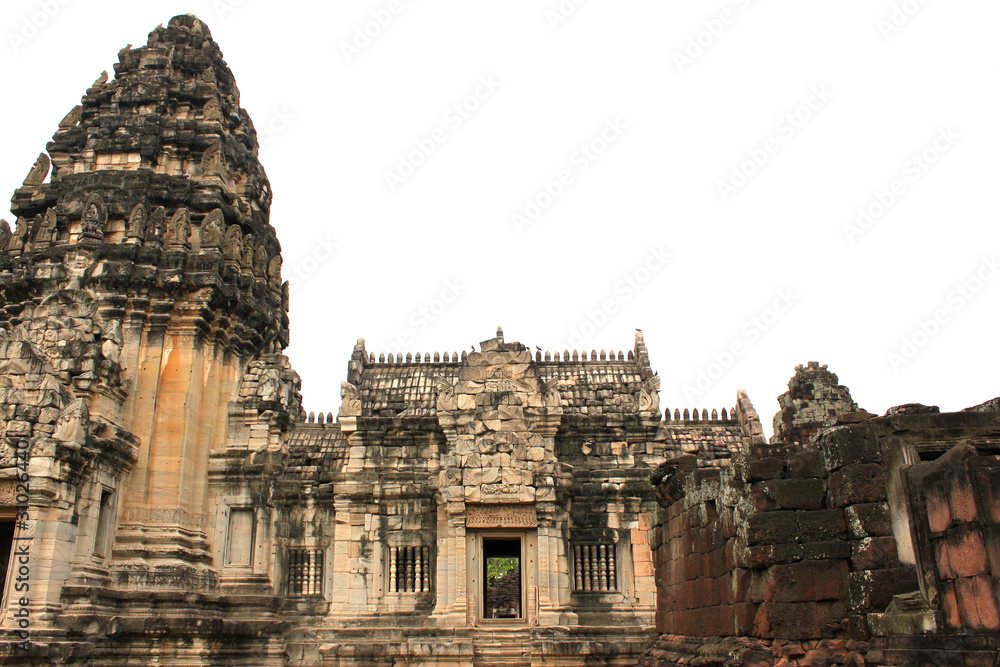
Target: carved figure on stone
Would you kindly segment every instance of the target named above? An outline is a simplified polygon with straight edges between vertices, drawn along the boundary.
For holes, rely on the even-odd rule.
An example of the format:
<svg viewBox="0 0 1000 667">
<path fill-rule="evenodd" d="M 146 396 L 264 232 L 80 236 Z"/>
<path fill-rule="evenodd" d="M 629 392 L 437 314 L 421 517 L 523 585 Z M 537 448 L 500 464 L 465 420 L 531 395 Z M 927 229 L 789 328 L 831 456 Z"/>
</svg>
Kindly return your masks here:
<svg viewBox="0 0 1000 667">
<path fill-rule="evenodd" d="M 82 116 L 82 105 L 77 105 L 59 122 L 58 127 L 61 129 L 69 129 L 75 126 L 80 120 Z"/>
<path fill-rule="evenodd" d="M 233 224 L 226 229 L 223 246 L 223 253 L 226 260 L 231 261 L 239 262 L 242 254 L 242 232 L 239 225 Z"/>
<path fill-rule="evenodd" d="M 100 76 L 95 80 L 91 86 L 91 88 L 98 87 L 103 87 L 107 83 L 109 76 L 107 70 L 103 70 Z"/>
<path fill-rule="evenodd" d="M 145 238 L 147 214 L 145 206 L 140 202 L 132 210 L 129 217 L 126 228 L 126 238 L 134 240 L 134 242 L 140 242 Z"/>
<path fill-rule="evenodd" d="M 164 240 L 169 248 L 184 248 L 189 247 L 190 223 L 188 211 L 186 207 L 181 207 L 172 216 L 168 224 Z"/>
<path fill-rule="evenodd" d="M 46 373 L 42 380 L 39 392 L 40 396 L 39 405 L 50 405 L 56 407 L 61 407 L 65 405 L 69 399 L 69 395 L 66 388 L 51 374 Z"/>
<path fill-rule="evenodd" d="M 546 407 L 551 408 L 557 408 L 561 406 L 561 397 L 558 390 L 558 379 L 553 379 L 544 382 L 543 400 Z"/>
<path fill-rule="evenodd" d="M 0 219 L 0 251 L 5 251 L 13 235 L 9 223 L 4 219 Z"/>
<path fill-rule="evenodd" d="M 217 249 L 222 245 L 224 225 L 224 215 L 220 208 L 216 208 L 209 212 L 203 220 L 200 232 L 200 243 L 202 248 L 213 248 Z"/>
<path fill-rule="evenodd" d="M 274 289 L 280 289 L 281 283 L 281 272 L 282 260 L 280 255 L 275 255 L 268 263 L 267 271 L 269 286 Z"/>
<path fill-rule="evenodd" d="M 347 382 L 341 382 L 341 391 L 342 403 L 338 415 L 340 417 L 361 416 L 361 402 L 358 389 L 355 385 Z"/>
<path fill-rule="evenodd" d="M 242 263 L 242 268 L 248 271 L 252 271 L 253 267 L 253 260 L 255 247 L 253 238 L 251 234 L 246 234 L 243 238 L 243 251 L 241 265 Z"/>
<path fill-rule="evenodd" d="M 437 378 L 436 383 L 438 391 L 436 406 L 438 412 L 447 412 L 457 410 L 457 400 L 454 394 L 454 387 L 448 380 L 441 378 Z"/>
<path fill-rule="evenodd" d="M 261 377 L 258 392 L 258 394 L 263 401 L 270 402 L 277 400 L 280 384 L 280 380 L 277 369 L 269 368 L 264 371 Z"/>
<path fill-rule="evenodd" d="M 152 211 L 147 222 L 147 227 L 145 235 L 145 244 L 158 249 L 162 248 L 164 238 L 166 229 L 165 218 L 165 209 L 161 206 L 157 206 Z"/>
<path fill-rule="evenodd" d="M 23 186 L 34 186 L 41 185 L 48 174 L 50 166 L 50 160 L 47 154 L 43 152 L 38 157 L 23 182 Z"/>
<path fill-rule="evenodd" d="M 36 240 L 40 229 L 43 223 L 42 215 L 37 214 L 29 226 L 29 231 L 26 243 L 25 244 L 25 250 L 30 250 L 34 249 Z"/>
<path fill-rule="evenodd" d="M 223 116 L 221 107 L 217 98 L 213 97 L 208 100 L 208 101 L 203 108 L 204 121 L 223 121 Z"/>
<path fill-rule="evenodd" d="M 86 238 L 102 239 L 104 226 L 107 220 L 107 208 L 102 198 L 98 194 L 94 193 L 89 196 L 85 202 L 81 222 L 81 235 Z"/>
<path fill-rule="evenodd" d="M 201 170 L 203 175 L 223 175 L 225 172 L 225 166 L 223 158 L 222 147 L 221 141 L 218 141 L 207 149 L 202 158 L 201 163 Z"/>
<path fill-rule="evenodd" d="M 640 412 L 648 412 L 659 413 L 659 399 L 660 379 L 658 375 L 654 375 L 644 380 L 642 388 L 640 392 L 638 408 Z"/>
<path fill-rule="evenodd" d="M 87 406 L 83 399 L 78 399 L 73 401 L 60 412 L 55 424 L 52 436 L 53 439 L 73 448 L 78 449 L 86 443 L 87 427 L 89 420 L 89 414 Z"/>
<path fill-rule="evenodd" d="M 112 361 L 116 363 L 120 363 L 120 353 L 124 342 L 123 338 L 121 321 L 116 320 L 109 320 L 102 326 L 102 336 L 105 340 L 102 344 L 102 353 L 105 359 Z"/>
<path fill-rule="evenodd" d="M 289 310 L 289 305 L 290 295 L 289 282 L 285 281 L 282 285 L 281 291 L 282 305 L 282 309 L 286 314 Z"/>
<path fill-rule="evenodd" d="M 57 225 L 57 220 L 56 213 L 54 208 L 48 208 L 39 223 L 34 236 L 33 244 L 39 248 L 45 248 L 52 244 L 56 233 Z"/>
<path fill-rule="evenodd" d="M 253 271 L 256 277 L 263 279 L 266 277 L 267 258 L 267 252 L 262 244 L 254 252 L 252 260 Z"/>
<path fill-rule="evenodd" d="M 9 241 L 7 247 L 9 251 L 19 252 L 23 250 L 28 234 L 29 226 L 26 220 L 22 217 L 18 216 L 15 223 L 15 228 L 13 236 Z"/>
<path fill-rule="evenodd" d="M 63 264 L 66 269 L 66 273 L 69 280 L 65 289 L 72 290 L 80 290 L 90 274 L 95 262 L 93 254 L 86 250 L 82 249 L 76 249 L 66 253 L 63 260 Z"/>
</svg>

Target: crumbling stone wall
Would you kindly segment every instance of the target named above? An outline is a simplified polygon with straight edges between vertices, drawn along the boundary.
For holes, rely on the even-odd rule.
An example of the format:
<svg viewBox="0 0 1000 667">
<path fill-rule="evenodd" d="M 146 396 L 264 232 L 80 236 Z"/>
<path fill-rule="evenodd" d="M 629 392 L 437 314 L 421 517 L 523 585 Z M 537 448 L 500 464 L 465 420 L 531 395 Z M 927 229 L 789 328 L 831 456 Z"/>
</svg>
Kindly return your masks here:
<svg viewBox="0 0 1000 667">
<path fill-rule="evenodd" d="M 721 469 L 707 469 L 692 456 L 667 461 L 654 476 L 662 508 L 652 532 L 658 587 L 657 640 L 646 653 L 642 665 L 664 667 L 685 664 L 724 665 L 994 665 L 998 643 L 997 516 L 999 415 L 968 413 L 938 414 L 936 409 L 908 405 L 877 419 L 860 411 L 829 414 L 805 444 L 777 442 L 750 448 Z M 983 454 L 964 443 L 937 461 L 921 463 L 919 457 L 935 459 L 958 439 L 977 443 Z M 906 483 L 892 486 L 901 465 Z M 910 508 L 896 522 L 900 502 Z"/>
</svg>

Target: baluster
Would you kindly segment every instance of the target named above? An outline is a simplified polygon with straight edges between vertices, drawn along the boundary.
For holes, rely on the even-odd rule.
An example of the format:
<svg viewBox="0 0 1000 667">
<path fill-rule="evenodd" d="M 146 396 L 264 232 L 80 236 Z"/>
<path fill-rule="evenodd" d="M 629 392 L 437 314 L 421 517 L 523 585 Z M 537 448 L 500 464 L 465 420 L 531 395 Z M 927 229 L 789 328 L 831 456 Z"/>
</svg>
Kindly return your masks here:
<svg viewBox="0 0 1000 667">
<path fill-rule="evenodd" d="M 616 550 L 614 544 L 608 547 L 608 568 L 609 590 L 617 590 L 616 567 Z"/>
<path fill-rule="evenodd" d="M 590 545 L 583 545 L 584 569 L 583 575 L 584 579 L 584 590 L 588 591 L 592 590 L 591 583 L 591 570 Z"/>
<path fill-rule="evenodd" d="M 430 547 L 424 547 L 422 548 L 424 564 L 423 590 L 428 593 L 431 591 L 430 584 Z"/>
<path fill-rule="evenodd" d="M 581 552 L 581 546 L 577 545 L 574 548 L 574 560 L 575 582 L 575 589 L 579 591 L 584 589 L 583 584 L 583 566 Z"/>
<path fill-rule="evenodd" d="M 406 573 L 405 592 L 414 592 L 414 578 L 413 547 L 405 547 L 406 568 L 405 573 Z"/>
<path fill-rule="evenodd" d="M 389 585 L 389 593 L 397 593 L 397 555 L 398 547 L 390 547 Z"/>
<path fill-rule="evenodd" d="M 422 550 L 419 546 L 414 548 L 415 556 L 415 583 L 414 592 L 421 593 L 423 592 L 423 565 Z"/>
<path fill-rule="evenodd" d="M 314 579 L 314 594 L 320 595 L 322 592 L 323 584 L 322 580 L 323 564 L 323 557 L 324 553 L 323 550 L 316 550 L 314 553 L 315 558 Z"/>
<path fill-rule="evenodd" d="M 607 591 L 608 588 L 606 545 L 599 545 L 599 577 L 600 575 L 599 585 L 601 591 Z"/>
</svg>

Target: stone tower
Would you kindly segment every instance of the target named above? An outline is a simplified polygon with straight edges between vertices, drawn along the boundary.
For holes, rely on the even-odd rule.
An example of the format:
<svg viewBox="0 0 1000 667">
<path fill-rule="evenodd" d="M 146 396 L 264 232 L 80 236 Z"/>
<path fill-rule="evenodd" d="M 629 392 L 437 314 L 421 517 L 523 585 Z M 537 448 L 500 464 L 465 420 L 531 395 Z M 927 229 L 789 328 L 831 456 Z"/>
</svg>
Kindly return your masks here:
<svg viewBox="0 0 1000 667">
<path fill-rule="evenodd" d="M 33 642 L 86 630 L 89 634 L 120 631 L 127 623 L 121 596 L 139 595 L 170 610 L 178 588 L 213 597 L 220 589 L 209 497 L 210 458 L 225 454 L 231 407 L 240 407 L 242 420 L 254 422 L 265 411 L 263 434 L 299 417 L 298 381 L 279 352 L 288 344 L 287 285 L 282 283 L 280 247 L 269 221 L 270 186 L 257 157 L 257 139 L 231 73 L 207 27 L 193 16 L 179 16 L 151 32 L 146 46 L 121 50 L 112 81 L 104 72 L 62 122 L 11 202 L 17 220 L 13 234 L 0 234 L 0 284 L 3 306 L 0 316 L 0 427 L 8 453 L 30 452 L 28 522 L 17 529 L 30 548 L 32 586 L 27 607 Z M 53 638 L 48 659 L 65 659 L 89 648 Z M 4 460 L 6 476 L 17 469 L 14 457 Z"/>
</svg>

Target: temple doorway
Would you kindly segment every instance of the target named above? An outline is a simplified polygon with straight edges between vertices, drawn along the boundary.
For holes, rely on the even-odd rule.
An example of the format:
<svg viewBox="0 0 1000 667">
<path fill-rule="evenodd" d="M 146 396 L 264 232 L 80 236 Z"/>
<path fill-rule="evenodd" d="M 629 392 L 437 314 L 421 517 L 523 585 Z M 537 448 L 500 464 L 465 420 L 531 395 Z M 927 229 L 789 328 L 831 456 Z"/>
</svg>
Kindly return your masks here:
<svg viewBox="0 0 1000 667">
<path fill-rule="evenodd" d="M 13 540 L 15 531 L 15 520 L 3 518 L 0 521 L 0 601 L 5 599 L 7 584 L 10 579 L 9 572 L 12 564 L 11 560 Z"/>
<path fill-rule="evenodd" d="M 492 537 L 484 538 L 482 543 L 483 553 L 482 561 L 483 565 L 482 581 L 483 585 L 483 619 L 519 619 L 523 617 L 524 599 L 522 581 L 522 542 L 519 536 L 513 537 Z"/>
</svg>

